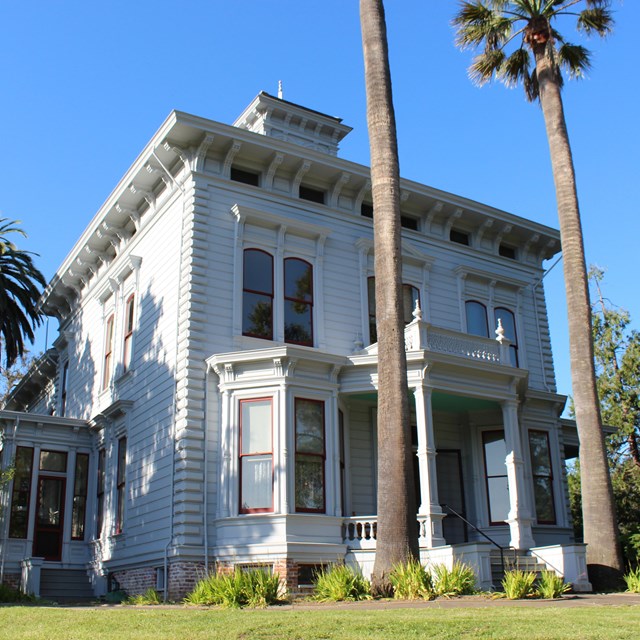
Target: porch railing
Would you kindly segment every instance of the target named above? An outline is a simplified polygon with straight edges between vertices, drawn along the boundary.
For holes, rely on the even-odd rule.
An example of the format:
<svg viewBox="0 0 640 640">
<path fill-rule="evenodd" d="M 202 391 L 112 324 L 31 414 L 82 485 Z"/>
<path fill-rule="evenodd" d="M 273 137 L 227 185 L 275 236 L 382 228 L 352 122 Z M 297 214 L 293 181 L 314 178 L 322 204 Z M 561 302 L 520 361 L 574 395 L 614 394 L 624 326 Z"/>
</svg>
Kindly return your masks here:
<svg viewBox="0 0 640 640">
<path fill-rule="evenodd" d="M 427 334 L 427 348 L 431 351 L 461 356 L 471 359 L 494 363 L 501 363 L 501 355 L 500 344 L 495 340 L 479 337 L 473 337 L 462 335 L 457 332 L 435 327 L 429 327 Z"/>
<path fill-rule="evenodd" d="M 376 545 L 377 527 L 377 520 L 376 516 L 359 516 L 343 518 L 342 533 L 343 542 L 347 544 L 350 548 L 359 549 L 375 549 Z M 419 546 L 423 547 L 426 546 L 427 530 L 429 523 L 427 517 L 418 517 L 415 524 L 418 528 L 418 534 Z"/>
</svg>

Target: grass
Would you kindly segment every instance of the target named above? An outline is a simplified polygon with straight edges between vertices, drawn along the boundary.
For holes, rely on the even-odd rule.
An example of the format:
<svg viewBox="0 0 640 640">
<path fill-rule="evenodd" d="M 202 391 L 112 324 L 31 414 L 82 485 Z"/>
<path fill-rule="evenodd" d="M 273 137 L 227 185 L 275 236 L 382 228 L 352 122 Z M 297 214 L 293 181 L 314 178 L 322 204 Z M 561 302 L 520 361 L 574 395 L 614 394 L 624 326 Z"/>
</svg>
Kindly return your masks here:
<svg viewBox="0 0 640 640">
<path fill-rule="evenodd" d="M 564 582 L 563 578 L 550 571 L 543 571 L 540 576 L 537 585 L 537 594 L 540 598 L 547 599 L 551 599 L 558 598 L 571 589 L 571 584 Z"/>
<path fill-rule="evenodd" d="M 75 609 L 13 606 L 0 608 L 0 639 L 25 640 L 54 638 L 58 640 L 158 640 L 181 638 L 192 640 L 288 639 L 295 640 L 373 640 L 412 640 L 422 638 L 477 640 L 510 640 L 515 637 L 530 640 L 636 640 L 640 623 L 640 607 L 591 605 L 572 608 L 562 608 L 552 603 L 534 608 L 524 605 L 518 606 L 503 601 L 489 608 L 472 608 L 438 609 L 437 604 L 411 608 L 385 609 L 368 609 L 356 604 L 345 610 L 319 605 L 315 607 L 283 610 L 277 607 L 264 610 L 197 609 L 182 607 L 140 609 L 117 607 L 86 609 Z"/>
<path fill-rule="evenodd" d="M 533 572 L 528 572 L 516 569 L 505 571 L 504 578 L 502 581 L 502 585 L 505 597 L 511 600 L 527 598 L 534 595 L 535 591 L 534 583 L 537 575 Z"/>
<path fill-rule="evenodd" d="M 413 600 L 423 599 L 430 600 L 435 597 L 431 575 L 421 563 L 414 558 L 405 563 L 396 565 L 390 575 L 390 580 L 393 586 L 394 598 L 400 599 Z"/>
<path fill-rule="evenodd" d="M 332 601 L 336 602 L 341 601 L 354 601 L 370 599 L 370 583 L 363 576 L 348 565 L 337 564 L 329 567 L 328 569 L 319 571 L 316 575 L 314 582 L 314 598 L 320 602 Z"/>
<path fill-rule="evenodd" d="M 442 564 L 436 565 L 432 568 L 435 594 L 438 596 L 449 597 L 474 594 L 476 587 L 476 577 L 472 568 L 464 563 L 455 561 L 450 569 L 445 565 Z"/>
</svg>

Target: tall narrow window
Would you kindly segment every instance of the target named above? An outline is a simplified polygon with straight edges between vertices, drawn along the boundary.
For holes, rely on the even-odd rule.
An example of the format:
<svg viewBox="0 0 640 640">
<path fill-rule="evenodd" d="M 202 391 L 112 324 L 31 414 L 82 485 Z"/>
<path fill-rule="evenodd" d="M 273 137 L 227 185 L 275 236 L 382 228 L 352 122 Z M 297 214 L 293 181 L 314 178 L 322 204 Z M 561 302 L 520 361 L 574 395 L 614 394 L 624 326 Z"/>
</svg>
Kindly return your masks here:
<svg viewBox="0 0 640 640">
<path fill-rule="evenodd" d="M 484 337 L 489 337 L 487 317 L 487 313 L 485 305 L 479 302 L 470 300 L 472 301 L 466 301 L 465 306 L 467 329 L 467 333 Z"/>
<path fill-rule="evenodd" d="M 85 536 L 85 529 L 87 498 L 88 473 L 89 463 L 89 455 L 78 453 L 76 456 L 74 482 L 74 490 L 72 510 L 71 536 L 73 540 L 83 540 Z"/>
<path fill-rule="evenodd" d="M 548 432 L 530 430 L 529 435 L 529 443 L 537 520 L 538 524 L 556 524 L 555 507 L 554 501 L 552 468 Z"/>
<path fill-rule="evenodd" d="M 273 510 L 273 462 L 272 439 L 272 398 L 264 398 L 263 399 L 241 400 L 240 405 L 240 513 L 265 512 Z"/>
<path fill-rule="evenodd" d="M 18 446 L 16 451 L 15 460 L 15 468 L 13 482 L 13 489 L 10 513 L 9 538 L 26 538 L 28 527 L 31 486 L 33 463 L 33 457 L 34 451 L 32 447 L 26 447 Z"/>
<path fill-rule="evenodd" d="M 243 277 L 243 335 L 273 340 L 273 298 L 274 294 L 273 279 L 273 257 L 264 251 L 256 249 L 245 249 L 244 254 Z"/>
<path fill-rule="evenodd" d="M 404 325 L 409 324 L 413 319 L 413 312 L 416 302 L 420 304 L 420 293 L 417 287 L 410 284 L 402 284 L 403 313 Z M 367 279 L 368 299 L 369 336 L 371 344 L 377 342 L 376 311 L 375 284 L 375 277 L 372 276 Z"/>
<path fill-rule="evenodd" d="M 101 538 L 104 519 L 105 505 L 105 476 L 106 454 L 105 449 L 100 449 L 98 453 L 98 467 L 97 490 L 97 501 L 96 524 L 96 538 Z"/>
<path fill-rule="evenodd" d="M 135 296 L 132 294 L 127 300 L 125 308 L 125 313 L 123 347 L 123 372 L 128 371 L 131 365 L 132 345 L 135 311 Z"/>
<path fill-rule="evenodd" d="M 113 363 L 113 352 L 114 330 L 114 316 L 112 313 L 108 318 L 106 323 L 105 332 L 104 354 L 103 363 L 103 373 L 102 388 L 103 390 L 107 388 L 109 384 L 111 376 L 111 371 Z"/>
<path fill-rule="evenodd" d="M 285 342 L 309 346 L 313 346 L 313 270 L 311 265 L 306 261 L 296 258 L 286 258 L 284 262 L 284 332 Z"/>
<path fill-rule="evenodd" d="M 506 447 L 503 431 L 485 431 L 483 435 L 483 444 L 485 468 L 485 473 L 489 511 L 490 525 L 501 525 L 505 523 L 510 509 L 510 504 L 506 463 Z"/>
<path fill-rule="evenodd" d="M 126 497 L 125 492 L 126 464 L 126 458 L 127 440 L 125 436 L 118 440 L 117 479 L 116 485 L 117 489 L 116 512 L 116 522 L 115 533 L 118 534 L 123 531 L 124 517 Z"/>
<path fill-rule="evenodd" d="M 295 403 L 296 460 L 295 467 L 295 507 L 297 512 L 325 512 L 325 481 L 324 477 L 325 459 L 324 402 L 320 401 L 296 398 Z"/>
<path fill-rule="evenodd" d="M 495 309 L 495 316 L 496 328 L 499 319 L 504 330 L 504 335 L 510 342 L 510 351 L 511 365 L 515 367 L 519 367 L 518 360 L 518 345 L 515 318 L 514 313 L 505 308 L 499 307 Z"/>
<path fill-rule="evenodd" d="M 61 390 L 60 397 L 61 395 L 60 406 L 60 415 L 64 417 L 66 413 L 67 393 L 68 375 L 69 363 L 70 362 L 66 361 L 63 366 L 61 377 Z"/>
</svg>

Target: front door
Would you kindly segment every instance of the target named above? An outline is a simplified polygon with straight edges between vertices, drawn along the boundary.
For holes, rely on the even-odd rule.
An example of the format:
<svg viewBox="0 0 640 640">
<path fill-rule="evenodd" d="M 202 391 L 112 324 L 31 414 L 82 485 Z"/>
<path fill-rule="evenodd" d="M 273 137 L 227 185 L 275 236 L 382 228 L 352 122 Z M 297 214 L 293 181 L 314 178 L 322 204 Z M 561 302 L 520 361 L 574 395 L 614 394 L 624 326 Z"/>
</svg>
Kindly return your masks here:
<svg viewBox="0 0 640 640">
<path fill-rule="evenodd" d="M 446 544 L 455 544 L 468 542 L 467 526 L 465 522 L 450 512 L 449 508 L 466 518 L 463 486 L 461 456 L 460 450 L 454 449 L 452 450 L 438 450 L 436 458 L 437 479 L 439 500 L 446 515 L 443 521 L 443 533 Z"/>
<path fill-rule="evenodd" d="M 41 475 L 38 480 L 37 504 L 33 549 L 33 557 L 42 557 L 46 560 L 55 561 L 61 561 L 62 540 L 64 517 L 65 478 L 45 476 Z"/>
</svg>

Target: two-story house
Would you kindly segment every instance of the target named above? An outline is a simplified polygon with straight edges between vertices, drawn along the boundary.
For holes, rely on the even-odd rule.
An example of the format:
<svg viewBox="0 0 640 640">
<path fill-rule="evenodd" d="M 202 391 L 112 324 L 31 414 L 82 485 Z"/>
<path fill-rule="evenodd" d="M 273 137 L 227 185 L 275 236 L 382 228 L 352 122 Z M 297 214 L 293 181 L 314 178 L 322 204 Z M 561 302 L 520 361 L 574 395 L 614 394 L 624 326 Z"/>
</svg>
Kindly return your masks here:
<svg viewBox="0 0 640 640">
<path fill-rule="evenodd" d="M 59 320 L 59 337 L 12 393 L 0 415 L 3 466 L 16 465 L 13 481 L 3 490 L 0 528 L 1 580 L 38 593 L 73 574 L 89 578 L 95 596 L 119 587 L 133 594 L 156 586 L 172 599 L 185 595 L 208 566 L 269 565 L 294 589 L 308 581 L 312 566 L 342 560 L 370 572 L 375 554 L 377 357 L 370 169 L 337 157 L 339 141 L 351 130 L 339 120 L 261 92 L 232 126 L 179 112 L 171 113 L 79 238 L 43 294 L 43 309 Z M 415 448 L 414 469 L 422 559 L 426 562 L 470 561 L 484 587 L 491 584 L 490 550 L 498 545 L 532 554 L 582 589 L 588 589 L 583 545 L 573 543 L 563 464 L 576 447 L 576 436 L 559 418 L 566 400 L 556 392 L 543 283 L 543 262 L 561 250 L 557 230 L 406 179 L 402 184 L 402 230 L 407 364 Z"/>
</svg>

